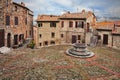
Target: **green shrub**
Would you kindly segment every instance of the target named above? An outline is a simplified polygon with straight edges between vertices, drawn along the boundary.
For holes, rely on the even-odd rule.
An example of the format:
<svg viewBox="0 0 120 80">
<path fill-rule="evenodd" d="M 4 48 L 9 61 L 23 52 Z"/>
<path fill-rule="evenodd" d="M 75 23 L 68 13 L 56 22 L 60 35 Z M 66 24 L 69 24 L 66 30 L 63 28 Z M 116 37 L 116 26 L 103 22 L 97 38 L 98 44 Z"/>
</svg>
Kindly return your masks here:
<svg viewBox="0 0 120 80">
<path fill-rule="evenodd" d="M 32 48 L 33 49 L 35 45 L 35 42 L 33 40 L 29 43 L 28 47 Z"/>
</svg>

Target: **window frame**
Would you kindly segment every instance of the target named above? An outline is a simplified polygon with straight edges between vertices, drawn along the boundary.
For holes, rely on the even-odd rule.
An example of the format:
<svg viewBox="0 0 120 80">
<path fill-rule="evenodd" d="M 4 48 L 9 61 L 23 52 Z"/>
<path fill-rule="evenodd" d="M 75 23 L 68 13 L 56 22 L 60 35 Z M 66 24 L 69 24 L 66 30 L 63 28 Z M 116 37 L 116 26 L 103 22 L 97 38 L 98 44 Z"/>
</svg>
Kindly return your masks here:
<svg viewBox="0 0 120 80">
<path fill-rule="evenodd" d="M 42 38 L 42 34 L 39 34 L 39 37 Z"/>
<path fill-rule="evenodd" d="M 64 21 L 61 22 L 61 26 L 63 29 L 64 25 Z"/>
<path fill-rule="evenodd" d="M 38 23 L 38 27 L 42 27 L 43 25 L 43 23 Z"/>
<path fill-rule="evenodd" d="M 50 22 L 50 27 L 56 27 L 56 22 Z"/>
<path fill-rule="evenodd" d="M 73 21 L 69 21 L 69 27 L 72 28 L 73 26 Z"/>
<path fill-rule="evenodd" d="M 17 25 L 19 24 L 18 17 L 14 17 L 14 24 Z"/>
<path fill-rule="evenodd" d="M 6 26 L 10 26 L 10 16 L 8 15 L 6 15 Z"/>
<path fill-rule="evenodd" d="M 81 35 L 78 35 L 78 40 L 81 40 Z"/>
<path fill-rule="evenodd" d="M 61 34 L 61 38 L 65 37 L 64 36 L 64 34 Z"/>
<path fill-rule="evenodd" d="M 55 32 L 51 32 L 51 38 L 55 38 Z"/>
</svg>

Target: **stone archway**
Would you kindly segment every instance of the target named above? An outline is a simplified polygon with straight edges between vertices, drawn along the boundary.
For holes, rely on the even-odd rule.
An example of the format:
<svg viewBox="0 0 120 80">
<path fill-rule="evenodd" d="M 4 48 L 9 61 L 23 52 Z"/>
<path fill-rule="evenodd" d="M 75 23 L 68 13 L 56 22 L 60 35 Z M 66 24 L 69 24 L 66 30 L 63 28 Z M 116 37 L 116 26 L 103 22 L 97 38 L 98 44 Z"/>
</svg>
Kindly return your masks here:
<svg viewBox="0 0 120 80">
<path fill-rule="evenodd" d="M 8 33 L 7 36 L 7 47 L 11 47 L 11 33 Z"/>
</svg>

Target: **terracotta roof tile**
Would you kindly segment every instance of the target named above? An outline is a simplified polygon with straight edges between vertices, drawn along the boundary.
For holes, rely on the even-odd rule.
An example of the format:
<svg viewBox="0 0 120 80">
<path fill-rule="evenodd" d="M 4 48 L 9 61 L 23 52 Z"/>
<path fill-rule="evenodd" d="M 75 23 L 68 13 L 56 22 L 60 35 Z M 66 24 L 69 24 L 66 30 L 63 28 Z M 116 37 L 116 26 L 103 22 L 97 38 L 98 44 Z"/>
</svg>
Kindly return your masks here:
<svg viewBox="0 0 120 80">
<path fill-rule="evenodd" d="M 58 18 L 59 20 L 59 16 L 51 15 L 38 15 L 38 17 L 36 21 L 59 21 Z"/>
<path fill-rule="evenodd" d="M 92 15 L 93 15 L 93 13 L 89 11 L 90 12 L 83 12 L 79 13 L 81 12 L 77 13 L 72 13 L 68 12 L 60 16 L 60 18 L 87 18 Z"/>
<path fill-rule="evenodd" d="M 112 30 L 114 26 L 114 22 L 108 21 L 104 21 L 102 22 L 97 22 L 96 27 L 96 29 L 111 29 Z"/>
<path fill-rule="evenodd" d="M 116 25 L 120 25 L 120 20 L 118 21 L 114 21 L 115 26 Z"/>
</svg>

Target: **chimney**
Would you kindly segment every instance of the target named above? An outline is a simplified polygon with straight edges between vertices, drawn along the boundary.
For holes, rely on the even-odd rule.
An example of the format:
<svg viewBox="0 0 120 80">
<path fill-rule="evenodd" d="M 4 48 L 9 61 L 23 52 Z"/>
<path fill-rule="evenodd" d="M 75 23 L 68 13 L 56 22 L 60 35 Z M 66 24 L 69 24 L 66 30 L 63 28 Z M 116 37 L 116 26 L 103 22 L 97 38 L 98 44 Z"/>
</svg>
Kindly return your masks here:
<svg viewBox="0 0 120 80">
<path fill-rule="evenodd" d="M 70 14 L 70 11 L 67 11 L 68 14 Z"/>
<path fill-rule="evenodd" d="M 82 13 L 83 14 L 85 14 L 85 10 L 83 8 Z"/>
<path fill-rule="evenodd" d="M 88 14 L 92 14 L 92 12 L 90 11 L 88 11 Z"/>
<path fill-rule="evenodd" d="M 23 6 L 25 6 L 25 3 L 23 2 L 19 3 Z"/>
</svg>

